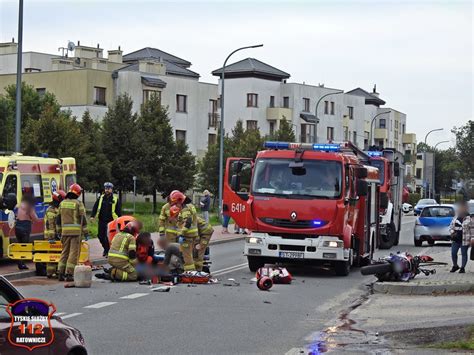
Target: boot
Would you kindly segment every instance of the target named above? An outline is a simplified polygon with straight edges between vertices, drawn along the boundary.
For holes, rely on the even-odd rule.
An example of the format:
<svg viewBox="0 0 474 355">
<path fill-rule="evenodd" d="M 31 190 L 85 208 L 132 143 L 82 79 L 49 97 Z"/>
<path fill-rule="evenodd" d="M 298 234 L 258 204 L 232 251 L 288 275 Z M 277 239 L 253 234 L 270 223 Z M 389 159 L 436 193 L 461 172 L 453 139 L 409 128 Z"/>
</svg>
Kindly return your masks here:
<svg viewBox="0 0 474 355">
<path fill-rule="evenodd" d="M 62 282 L 65 281 L 65 275 L 63 273 L 59 273 L 58 276 L 58 281 Z"/>
<path fill-rule="evenodd" d="M 98 273 L 100 274 L 95 274 L 95 277 L 99 279 L 110 280 L 111 280 L 111 278 L 109 274 L 105 273 Z"/>
<path fill-rule="evenodd" d="M 66 274 L 65 277 L 65 281 L 68 282 L 73 282 L 74 280 L 73 275 L 69 274 Z"/>
</svg>

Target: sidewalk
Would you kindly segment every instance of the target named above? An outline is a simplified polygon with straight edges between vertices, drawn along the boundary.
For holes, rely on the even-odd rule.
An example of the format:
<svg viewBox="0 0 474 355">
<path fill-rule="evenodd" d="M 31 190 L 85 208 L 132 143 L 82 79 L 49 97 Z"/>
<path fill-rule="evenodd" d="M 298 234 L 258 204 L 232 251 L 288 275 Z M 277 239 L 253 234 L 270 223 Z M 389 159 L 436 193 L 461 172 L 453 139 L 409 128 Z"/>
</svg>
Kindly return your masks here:
<svg viewBox="0 0 474 355">
<path fill-rule="evenodd" d="M 452 273 L 449 272 L 452 266 L 451 255 L 451 251 L 445 251 L 437 254 L 427 253 L 433 258 L 435 262 L 446 262 L 447 266 L 439 265 L 424 267 L 427 269 L 436 269 L 436 274 L 427 276 L 420 274 L 408 282 L 375 282 L 373 288 L 375 292 L 386 293 L 398 295 L 425 295 L 460 292 L 474 292 L 474 261 L 468 260 L 465 275 L 458 272 Z M 461 261 L 460 253 L 458 256 L 458 265 Z"/>
<path fill-rule="evenodd" d="M 29 277 L 35 275 L 35 264 L 32 262 L 25 262 L 30 269 L 21 271 L 18 269 L 16 261 L 10 260 L 0 261 L 0 275 L 5 276 L 11 280 Z M 214 232 L 209 245 L 224 243 L 242 239 L 246 236 L 245 235 L 232 233 L 226 234 L 222 234 L 222 227 L 218 226 L 214 226 Z M 88 241 L 90 248 L 90 261 L 95 265 L 105 264 L 108 260 L 102 256 L 103 249 L 97 237 Z M 157 244 L 158 233 L 152 233 L 152 238 L 155 244 L 155 249 Z M 234 231 L 233 225 L 229 225 L 229 230 Z"/>
</svg>

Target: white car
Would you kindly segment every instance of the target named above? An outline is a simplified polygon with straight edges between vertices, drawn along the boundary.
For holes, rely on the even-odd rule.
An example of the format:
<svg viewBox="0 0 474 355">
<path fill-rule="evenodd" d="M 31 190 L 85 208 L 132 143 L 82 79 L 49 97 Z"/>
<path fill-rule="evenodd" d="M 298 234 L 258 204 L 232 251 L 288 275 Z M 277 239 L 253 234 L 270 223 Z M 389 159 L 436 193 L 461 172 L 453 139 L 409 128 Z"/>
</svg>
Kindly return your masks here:
<svg viewBox="0 0 474 355">
<path fill-rule="evenodd" d="M 402 208 L 402 210 L 405 214 L 409 213 L 413 211 L 413 206 L 411 204 L 407 203 L 403 203 Z"/>
</svg>

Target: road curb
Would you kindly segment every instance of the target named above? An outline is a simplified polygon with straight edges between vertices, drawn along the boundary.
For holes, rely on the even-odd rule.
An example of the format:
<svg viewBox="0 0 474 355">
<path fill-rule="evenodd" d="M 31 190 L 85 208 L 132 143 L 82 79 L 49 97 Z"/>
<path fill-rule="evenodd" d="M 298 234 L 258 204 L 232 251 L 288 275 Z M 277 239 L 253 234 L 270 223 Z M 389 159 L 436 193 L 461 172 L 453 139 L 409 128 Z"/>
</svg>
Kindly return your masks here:
<svg viewBox="0 0 474 355">
<path fill-rule="evenodd" d="M 28 271 L 23 271 L 15 272 L 3 275 L 1 275 L 10 281 L 22 279 L 32 277 L 36 275 L 36 270 L 30 270 Z M 215 245 L 222 244 L 239 240 L 243 240 L 245 237 L 245 235 L 238 235 L 240 236 L 235 236 L 224 239 L 214 240 L 210 241 L 209 245 Z M 107 264 L 107 258 L 100 258 L 91 261 L 91 265 L 98 266 Z"/>
<path fill-rule="evenodd" d="M 463 282 L 459 281 L 439 281 L 441 282 L 420 283 L 412 282 L 414 283 L 406 282 L 375 282 L 373 285 L 374 292 L 397 295 L 423 295 L 442 294 L 464 292 L 474 292 L 474 282 L 470 281 Z"/>
</svg>

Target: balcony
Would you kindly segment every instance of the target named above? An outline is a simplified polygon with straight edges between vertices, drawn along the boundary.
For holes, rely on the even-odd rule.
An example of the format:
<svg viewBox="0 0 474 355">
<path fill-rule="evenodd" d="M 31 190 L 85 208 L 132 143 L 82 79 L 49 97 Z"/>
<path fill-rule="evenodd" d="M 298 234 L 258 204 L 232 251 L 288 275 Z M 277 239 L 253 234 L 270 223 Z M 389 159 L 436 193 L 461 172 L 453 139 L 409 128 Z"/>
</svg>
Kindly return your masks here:
<svg viewBox="0 0 474 355">
<path fill-rule="evenodd" d="M 402 143 L 405 144 L 413 144 L 415 147 L 416 145 L 416 134 L 412 133 L 404 133 L 402 137 Z"/>
<path fill-rule="evenodd" d="M 292 109 L 290 108 L 270 107 L 268 108 L 267 109 L 267 120 L 272 120 L 270 121 L 285 119 L 292 121 Z"/>
<path fill-rule="evenodd" d="M 388 139 L 388 129 L 384 128 L 376 128 L 374 134 L 374 138 L 377 139 Z"/>
<path fill-rule="evenodd" d="M 214 112 L 215 113 L 208 113 L 208 129 L 211 128 L 215 128 L 215 130 L 218 126 L 219 119 L 220 115 L 218 113 Z"/>
</svg>

